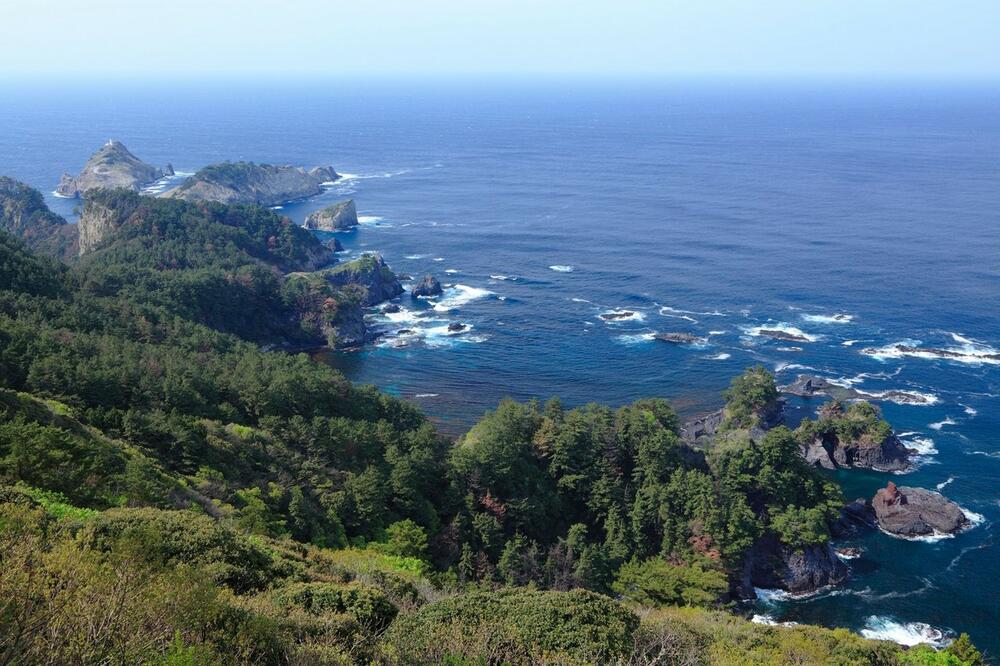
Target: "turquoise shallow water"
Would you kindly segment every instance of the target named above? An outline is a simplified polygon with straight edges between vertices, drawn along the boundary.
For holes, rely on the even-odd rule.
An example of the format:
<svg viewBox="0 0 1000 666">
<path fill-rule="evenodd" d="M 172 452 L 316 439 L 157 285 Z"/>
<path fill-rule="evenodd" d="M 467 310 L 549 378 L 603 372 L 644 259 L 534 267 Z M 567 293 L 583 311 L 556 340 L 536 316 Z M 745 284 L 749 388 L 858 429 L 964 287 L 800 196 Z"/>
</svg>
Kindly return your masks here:
<svg viewBox="0 0 1000 666">
<path fill-rule="evenodd" d="M 100 142 L 116 137 L 145 160 L 187 171 L 224 158 L 335 167 L 349 176 L 318 198 L 283 208 L 292 219 L 347 196 L 355 197 L 364 225 L 340 237 L 350 254 L 379 250 L 396 270 L 417 275 L 431 271 L 450 287 L 437 305 L 404 299 L 405 312 L 373 322 L 390 333 L 382 344 L 358 353 L 329 355 L 324 359 L 357 381 L 370 382 L 420 404 L 446 430 L 459 433 L 504 395 L 522 399 L 560 395 L 568 405 L 596 401 L 618 404 L 651 394 L 669 398 L 686 415 L 713 408 L 729 379 L 750 364 L 763 363 L 786 382 L 802 371 L 815 372 L 873 392 L 899 388 L 936 396 L 934 406 L 884 405 L 886 417 L 928 452 L 919 470 L 893 480 L 904 485 L 937 487 L 983 519 L 979 526 L 955 538 L 931 543 L 900 541 L 878 533 L 865 536 L 850 585 L 808 599 L 767 601 L 756 610 L 775 619 L 844 626 L 902 640 L 920 634 L 920 622 L 941 630 L 965 630 L 994 655 L 1000 652 L 994 629 L 1000 616 L 1000 561 L 993 541 L 1000 510 L 1000 365 L 864 355 L 861 350 L 907 340 L 974 353 L 1000 348 L 1000 224 L 1000 91 L 994 89 L 651 85 L 339 85 L 316 83 L 268 86 L 86 87 L 10 89 L 0 105 L 0 170 L 50 192 L 64 169 L 76 171 Z M 879 473 L 845 472 L 836 475 L 849 497 L 870 495 L 891 477 Z M 648 339 L 656 331 L 685 331 L 707 338 L 702 346 L 671 346 Z M 813 339 L 805 343 L 776 342 L 754 334 L 759 327 L 795 329 Z M 446 325 L 457 320 L 473 327 L 461 336 L 447 335 Z M 49 197 L 54 208 L 71 217 L 74 203 Z M 612 323 L 599 315 L 624 309 L 635 314 Z M 829 320 L 837 313 L 851 315 L 847 323 Z M 392 335 L 403 328 L 418 331 L 411 337 Z M 818 405 L 794 403 L 807 413 Z"/>
</svg>

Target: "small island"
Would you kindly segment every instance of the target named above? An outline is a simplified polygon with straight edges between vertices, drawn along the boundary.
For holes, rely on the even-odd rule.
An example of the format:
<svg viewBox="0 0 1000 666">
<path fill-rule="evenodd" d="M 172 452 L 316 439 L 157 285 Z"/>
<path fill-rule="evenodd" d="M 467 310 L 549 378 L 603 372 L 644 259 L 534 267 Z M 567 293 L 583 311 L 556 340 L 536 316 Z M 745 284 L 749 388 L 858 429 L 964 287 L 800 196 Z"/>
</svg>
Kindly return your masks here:
<svg viewBox="0 0 1000 666">
<path fill-rule="evenodd" d="M 359 222 L 354 200 L 350 199 L 324 208 L 309 214 L 304 221 L 305 228 L 312 230 L 331 231 L 345 231 L 358 226 Z"/>
</svg>

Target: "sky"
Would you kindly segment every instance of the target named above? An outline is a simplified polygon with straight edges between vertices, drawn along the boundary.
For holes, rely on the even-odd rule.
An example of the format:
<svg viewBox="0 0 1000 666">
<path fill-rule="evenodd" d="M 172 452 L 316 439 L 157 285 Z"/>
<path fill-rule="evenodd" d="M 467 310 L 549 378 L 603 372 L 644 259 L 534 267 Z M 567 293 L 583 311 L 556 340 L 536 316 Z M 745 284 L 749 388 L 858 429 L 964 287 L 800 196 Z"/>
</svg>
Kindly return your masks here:
<svg viewBox="0 0 1000 666">
<path fill-rule="evenodd" d="M 399 76 L 794 77 L 1000 79 L 1000 0 L 232 0 L 173 0 L 163 3 L 133 0 L 0 0 L 0 78 L 168 77 L 172 78 L 292 76 Z"/>
</svg>

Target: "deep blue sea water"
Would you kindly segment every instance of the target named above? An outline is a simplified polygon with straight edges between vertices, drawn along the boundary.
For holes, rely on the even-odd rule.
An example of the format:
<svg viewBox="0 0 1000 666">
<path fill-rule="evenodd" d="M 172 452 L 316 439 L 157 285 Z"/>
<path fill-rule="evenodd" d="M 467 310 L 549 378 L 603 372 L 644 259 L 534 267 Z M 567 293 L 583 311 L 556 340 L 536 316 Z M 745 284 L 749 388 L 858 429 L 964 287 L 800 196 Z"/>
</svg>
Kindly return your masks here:
<svg viewBox="0 0 1000 666">
<path fill-rule="evenodd" d="M 0 94 L 0 170 L 50 193 L 63 170 L 77 171 L 101 142 L 116 137 L 144 160 L 189 172 L 224 159 L 307 165 L 330 164 L 349 176 L 320 197 L 282 209 L 295 220 L 334 201 L 353 196 L 365 224 L 340 236 L 350 255 L 378 250 L 397 271 L 418 275 L 430 271 L 451 287 L 437 304 L 402 299 L 406 312 L 376 321 L 389 332 L 413 329 L 362 352 L 323 357 L 356 381 L 369 382 L 419 404 L 448 431 L 459 433 L 500 399 L 561 396 L 567 405 L 596 401 L 618 405 L 650 394 L 669 398 L 684 415 L 715 408 L 729 379 L 751 364 L 764 364 L 784 382 L 807 370 L 871 391 L 902 389 L 934 395 L 934 406 L 882 405 L 894 428 L 929 451 L 921 468 L 905 476 L 850 471 L 836 475 L 849 497 L 868 496 L 888 481 L 943 490 L 982 521 L 958 537 L 928 544 L 867 535 L 850 585 L 811 598 L 762 602 L 756 611 L 778 620 L 823 623 L 903 639 L 919 634 L 922 622 L 944 631 L 964 630 L 993 655 L 1000 654 L 1000 554 L 995 543 L 1000 503 L 1000 364 L 869 356 L 860 350 L 908 340 L 975 353 L 1000 348 L 1000 88 L 910 86 L 666 84 L 421 83 L 367 84 L 356 81 L 261 85 L 130 85 L 7 86 Z M 673 346 L 648 339 L 656 331 L 688 331 L 708 338 L 702 347 Z M 757 326 L 797 329 L 815 341 L 785 344 L 752 335 Z M 637 313 L 629 319 L 609 324 L 598 316 L 617 309 Z M 473 327 L 463 335 L 447 336 L 446 325 L 457 320 Z M 53 209 L 72 217 L 73 202 L 48 197 Z M 827 321 L 834 314 L 851 315 L 847 324 Z"/>
</svg>

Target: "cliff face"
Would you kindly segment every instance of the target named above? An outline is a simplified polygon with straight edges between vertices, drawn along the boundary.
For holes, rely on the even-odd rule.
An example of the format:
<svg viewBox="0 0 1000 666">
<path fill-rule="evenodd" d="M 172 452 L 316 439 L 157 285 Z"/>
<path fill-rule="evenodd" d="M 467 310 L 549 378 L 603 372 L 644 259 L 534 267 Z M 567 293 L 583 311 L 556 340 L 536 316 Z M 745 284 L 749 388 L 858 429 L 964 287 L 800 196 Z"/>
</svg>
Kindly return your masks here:
<svg viewBox="0 0 1000 666">
<path fill-rule="evenodd" d="M 156 180 L 170 173 L 142 161 L 133 155 L 120 141 L 110 141 L 92 155 L 78 176 L 74 177 L 67 173 L 63 175 L 56 191 L 59 195 L 67 197 L 77 197 L 91 189 L 109 189 L 124 188 L 137 191 L 143 186 Z"/>
<path fill-rule="evenodd" d="M 36 190 L 25 184 L 8 177 L 0 177 L 0 229 L 20 238 L 32 250 L 55 257 L 65 259 L 76 255 L 77 239 L 77 228 L 49 210 L 41 194 Z"/>
<path fill-rule="evenodd" d="M 862 468 L 888 472 L 901 471 L 910 468 L 910 452 L 897 437 L 888 423 L 882 419 L 879 411 L 868 402 L 855 402 L 845 408 L 839 401 L 832 401 L 820 408 L 818 421 L 803 420 L 797 432 L 803 455 L 807 462 L 827 469 L 850 468 Z"/>
<path fill-rule="evenodd" d="M 833 469 L 854 467 L 889 472 L 906 470 L 910 465 L 908 451 L 896 435 L 892 434 L 880 442 L 873 442 L 862 437 L 854 440 L 843 440 L 835 433 L 829 432 L 816 436 L 803 447 L 803 455 L 807 462 L 828 469 Z"/>
<path fill-rule="evenodd" d="M 272 206 L 320 194 L 323 184 L 337 180 L 340 176 L 330 167 L 319 167 L 308 171 L 299 167 L 258 164 L 251 162 L 226 163 L 207 166 L 175 189 L 161 195 L 192 201 L 215 201 L 228 204 L 255 204 L 265 206 Z"/>
<path fill-rule="evenodd" d="M 746 555 L 740 580 L 741 594 L 748 597 L 752 596 L 753 588 L 780 589 L 796 594 L 803 594 L 843 582 L 849 577 L 849 569 L 837 556 L 830 544 L 813 544 L 800 549 L 794 549 L 783 544 L 772 534 L 758 540 Z"/>
<path fill-rule="evenodd" d="M 82 255 L 93 251 L 102 245 L 136 209 L 138 205 L 138 199 L 122 198 L 112 206 L 104 202 L 91 199 L 86 200 L 77 225 L 79 236 L 79 254 Z"/>
<path fill-rule="evenodd" d="M 328 231 L 340 231 L 349 229 L 359 224 L 354 200 L 346 200 L 312 213 L 305 219 L 304 226 L 309 229 Z"/>
</svg>

